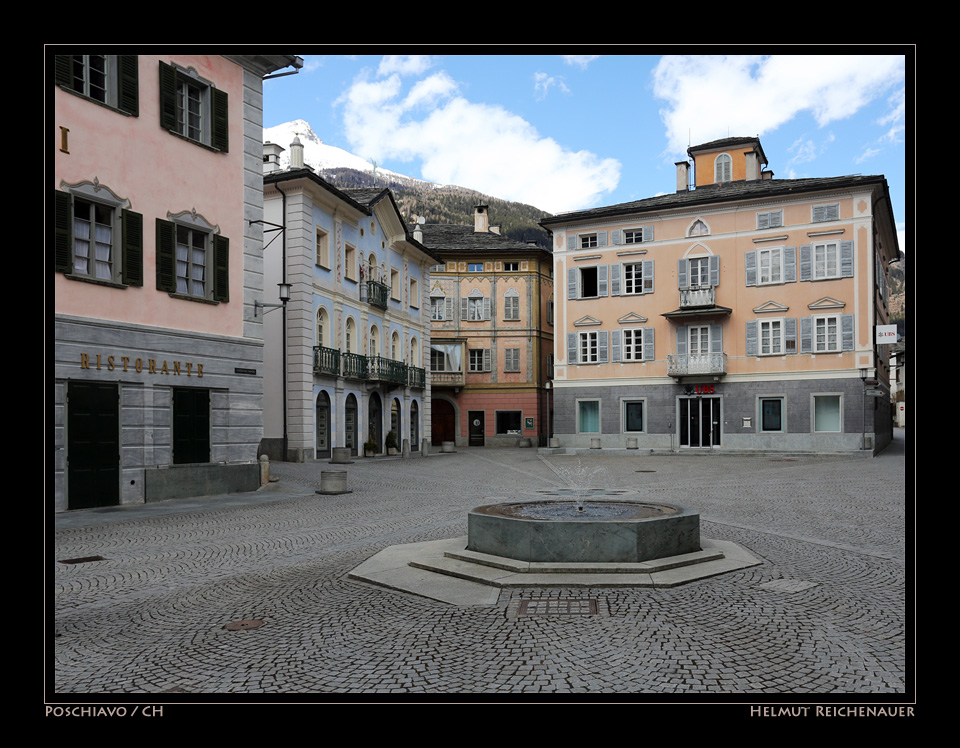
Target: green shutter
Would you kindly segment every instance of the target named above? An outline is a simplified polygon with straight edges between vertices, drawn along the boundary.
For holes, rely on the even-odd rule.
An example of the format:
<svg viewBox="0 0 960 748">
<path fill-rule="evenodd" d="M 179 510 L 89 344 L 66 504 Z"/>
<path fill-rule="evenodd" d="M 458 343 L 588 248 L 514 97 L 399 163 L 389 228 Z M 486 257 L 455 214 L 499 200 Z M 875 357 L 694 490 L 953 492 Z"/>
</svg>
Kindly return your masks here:
<svg viewBox="0 0 960 748">
<path fill-rule="evenodd" d="M 55 60 L 54 72 L 55 74 L 55 84 L 73 89 L 73 82 L 72 65 L 73 59 L 71 55 L 56 55 Z"/>
<path fill-rule="evenodd" d="M 54 190 L 54 264 L 56 272 L 68 273 L 72 271 L 72 209 L 72 201 L 70 193 Z"/>
<path fill-rule="evenodd" d="M 138 55 L 117 55 L 118 95 L 118 108 L 122 111 L 133 116 L 139 116 Z"/>
<path fill-rule="evenodd" d="M 212 133 L 211 146 L 223 152 L 229 152 L 228 113 L 228 97 L 227 93 L 218 89 L 211 89 Z"/>
<path fill-rule="evenodd" d="M 177 131 L 177 102 L 176 98 L 177 78 L 177 71 L 171 66 L 160 61 L 159 66 L 160 108 L 160 124 L 162 128 L 171 131 Z"/>
<path fill-rule="evenodd" d="M 214 284 L 213 295 L 215 300 L 223 302 L 229 302 L 229 239 L 216 234 L 213 238 L 213 251 L 214 259 L 213 278 Z"/>
<path fill-rule="evenodd" d="M 174 223 L 157 218 L 156 223 L 156 286 L 158 290 L 172 293 L 176 291 L 176 268 L 175 264 L 176 250 L 176 228 Z"/>
<path fill-rule="evenodd" d="M 143 218 L 141 214 L 128 210 L 122 210 L 122 280 L 127 286 L 143 286 Z"/>
</svg>

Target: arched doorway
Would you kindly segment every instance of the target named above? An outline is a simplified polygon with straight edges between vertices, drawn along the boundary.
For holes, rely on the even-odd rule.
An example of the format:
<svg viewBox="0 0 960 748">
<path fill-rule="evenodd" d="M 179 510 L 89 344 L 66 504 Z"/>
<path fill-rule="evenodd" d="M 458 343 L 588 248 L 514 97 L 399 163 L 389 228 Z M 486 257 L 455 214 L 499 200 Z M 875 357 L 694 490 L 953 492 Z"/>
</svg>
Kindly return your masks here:
<svg viewBox="0 0 960 748">
<path fill-rule="evenodd" d="M 344 415 L 345 441 L 345 446 L 349 448 L 351 456 L 358 456 L 358 436 L 357 432 L 358 422 L 358 404 L 355 395 L 351 393 L 346 398 Z"/>
<path fill-rule="evenodd" d="M 383 444 L 382 421 L 382 403 L 378 392 L 372 392 L 369 400 L 368 429 L 368 439 L 372 440 L 376 446 L 377 453 L 382 452 Z"/>
<path fill-rule="evenodd" d="M 401 425 L 401 406 L 398 398 L 393 398 L 391 406 L 391 429 L 394 433 L 399 443 L 402 438 Z"/>
<path fill-rule="evenodd" d="M 419 426 L 419 410 L 417 401 L 413 400 L 410 406 L 410 447 L 411 451 L 415 452 L 419 451 L 419 435 L 420 431 Z"/>
<path fill-rule="evenodd" d="M 325 391 L 320 391 L 317 396 L 315 425 L 316 429 L 316 459 L 327 458 L 331 456 L 330 398 Z"/>
<path fill-rule="evenodd" d="M 431 405 L 432 412 L 431 419 L 432 435 L 431 442 L 433 446 L 439 446 L 445 441 L 456 442 L 456 413 L 453 404 L 447 400 L 434 398 Z"/>
</svg>

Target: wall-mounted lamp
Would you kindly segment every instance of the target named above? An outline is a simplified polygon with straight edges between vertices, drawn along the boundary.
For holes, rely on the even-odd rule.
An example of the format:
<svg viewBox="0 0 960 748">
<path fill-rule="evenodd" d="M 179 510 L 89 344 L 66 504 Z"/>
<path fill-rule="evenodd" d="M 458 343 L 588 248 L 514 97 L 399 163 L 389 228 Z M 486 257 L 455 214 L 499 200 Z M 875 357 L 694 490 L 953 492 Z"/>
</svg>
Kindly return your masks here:
<svg viewBox="0 0 960 748">
<path fill-rule="evenodd" d="M 258 309 L 262 308 L 266 309 L 279 308 L 284 307 L 290 298 L 291 285 L 287 283 L 278 283 L 279 289 L 279 298 L 281 303 L 265 303 L 255 300 L 254 304 L 255 310 L 255 317 L 258 316 Z M 269 313 L 265 311 L 264 314 Z"/>
</svg>

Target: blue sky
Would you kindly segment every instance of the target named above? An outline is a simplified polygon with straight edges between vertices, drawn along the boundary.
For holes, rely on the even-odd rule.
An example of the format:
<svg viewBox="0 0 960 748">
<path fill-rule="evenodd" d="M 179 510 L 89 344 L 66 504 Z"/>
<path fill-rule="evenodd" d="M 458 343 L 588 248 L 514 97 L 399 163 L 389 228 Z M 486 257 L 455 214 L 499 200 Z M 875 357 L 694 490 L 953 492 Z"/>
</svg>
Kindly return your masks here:
<svg viewBox="0 0 960 748">
<path fill-rule="evenodd" d="M 686 158 L 686 146 L 729 136 L 758 135 L 777 179 L 876 173 L 886 175 L 905 252 L 907 189 L 905 166 L 913 102 L 907 90 L 907 66 L 903 55 L 579 55 L 304 55 L 304 67 L 298 75 L 267 81 L 264 88 L 264 127 L 271 127 L 296 119 L 307 120 L 320 139 L 396 172 L 444 184 L 455 184 L 557 213 L 644 198 L 675 190 L 675 161 Z"/>
</svg>

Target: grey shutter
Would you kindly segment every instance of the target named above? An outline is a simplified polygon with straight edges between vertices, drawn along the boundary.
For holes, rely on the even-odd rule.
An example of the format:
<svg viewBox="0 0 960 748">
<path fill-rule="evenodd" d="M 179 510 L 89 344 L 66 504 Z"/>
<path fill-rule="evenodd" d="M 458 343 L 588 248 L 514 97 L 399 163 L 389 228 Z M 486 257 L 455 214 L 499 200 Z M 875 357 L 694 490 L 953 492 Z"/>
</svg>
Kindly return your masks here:
<svg viewBox="0 0 960 748">
<path fill-rule="evenodd" d="M 445 298 L 444 301 L 443 319 L 446 321 L 452 321 L 454 318 L 454 311 L 453 298 Z"/>
<path fill-rule="evenodd" d="M 567 236 L 567 250 L 570 251 L 576 250 L 578 248 L 577 243 L 578 238 L 576 234 L 572 234 Z"/>
<path fill-rule="evenodd" d="M 621 336 L 622 334 L 620 330 L 613 330 L 611 336 L 611 362 L 619 362 L 622 360 L 621 347 Z"/>
<path fill-rule="evenodd" d="M 482 310 L 483 320 L 487 321 L 491 320 L 492 308 L 492 299 L 489 297 L 484 297 L 482 300 Z"/>
<path fill-rule="evenodd" d="M 607 363 L 609 360 L 608 341 L 609 335 L 608 331 L 598 331 L 598 363 Z"/>
<path fill-rule="evenodd" d="M 685 258 L 678 261 L 678 288 L 683 289 L 688 286 L 688 282 L 687 278 L 688 274 L 688 262 Z"/>
<path fill-rule="evenodd" d="M 618 245 L 622 244 L 622 229 L 616 229 L 612 231 L 612 242 L 614 245 Z"/>
<path fill-rule="evenodd" d="M 756 320 L 746 322 L 745 336 L 746 356 L 758 356 L 758 323 Z"/>
<path fill-rule="evenodd" d="M 651 361 L 655 359 L 654 342 L 654 327 L 648 327 L 643 329 L 643 357 L 644 361 Z"/>
<path fill-rule="evenodd" d="M 608 265 L 599 265 L 597 268 L 597 279 L 598 289 L 597 293 L 599 297 L 604 297 L 608 296 Z"/>
<path fill-rule="evenodd" d="M 761 212 L 757 214 L 757 229 L 761 230 L 769 228 L 769 218 L 770 214 L 767 212 Z"/>
<path fill-rule="evenodd" d="M 812 280 L 812 245 L 802 245 L 800 248 L 800 281 L 808 281 Z"/>
<path fill-rule="evenodd" d="M 685 355 L 687 351 L 688 333 L 688 328 L 686 326 L 677 328 L 677 340 L 676 351 L 678 355 Z"/>
<path fill-rule="evenodd" d="M 710 345 L 711 353 L 723 353 L 722 336 L 722 325 L 718 323 L 709 325 L 710 335 Z"/>
<path fill-rule="evenodd" d="M 642 260 L 643 286 L 642 293 L 652 293 L 654 290 L 654 260 Z"/>
<path fill-rule="evenodd" d="M 460 315 L 461 319 L 461 323 L 468 321 L 468 300 L 465 296 L 460 299 L 461 312 Z"/>
<path fill-rule="evenodd" d="M 568 281 L 567 294 L 568 300 L 574 300 L 578 298 L 577 291 L 578 293 L 577 284 L 577 276 L 578 272 L 577 268 L 570 268 L 568 271 Z"/>
<path fill-rule="evenodd" d="M 610 265 L 610 296 L 619 296 L 621 292 L 620 278 L 621 274 L 621 267 L 619 263 L 614 263 Z"/>
<path fill-rule="evenodd" d="M 840 323 L 841 331 L 841 351 L 850 351 L 854 350 L 854 327 L 855 315 L 851 314 L 841 315 Z"/>
<path fill-rule="evenodd" d="M 577 333 L 567 333 L 567 364 L 575 364 L 578 362 L 577 349 L 577 341 L 578 337 Z"/>
<path fill-rule="evenodd" d="M 654 226 L 650 225 L 651 226 L 644 226 L 642 229 L 642 241 L 645 243 L 654 241 Z"/>
<path fill-rule="evenodd" d="M 176 289 L 175 255 L 176 235 L 176 228 L 174 223 L 157 218 L 156 223 L 156 286 L 157 290 L 173 293 Z"/>
<path fill-rule="evenodd" d="M 841 277 L 853 277 L 854 273 L 853 260 L 853 241 L 848 240 L 840 242 L 840 271 Z"/>
<path fill-rule="evenodd" d="M 607 232 L 597 232 L 597 247 L 606 247 L 608 244 L 608 236 Z"/>
<path fill-rule="evenodd" d="M 784 353 L 797 353 L 797 318 L 788 318 L 784 320 Z"/>
<path fill-rule="evenodd" d="M 488 372 L 492 370 L 492 358 L 491 349 L 483 349 L 482 356 L 482 362 L 483 371 Z"/>
<path fill-rule="evenodd" d="M 123 210 L 121 215 L 122 235 L 122 280 L 124 284 L 139 287 L 143 285 L 143 215 L 130 210 Z"/>
<path fill-rule="evenodd" d="M 813 353 L 813 319 L 810 317 L 800 318 L 800 353 Z"/>
<path fill-rule="evenodd" d="M 56 272 L 68 273 L 72 271 L 72 228 L 73 224 L 72 213 L 72 199 L 69 193 L 54 189 L 54 268 Z"/>
<path fill-rule="evenodd" d="M 711 287 L 717 287 L 719 284 L 719 256 L 714 255 L 709 258 L 709 282 Z"/>
<path fill-rule="evenodd" d="M 752 250 L 745 253 L 745 272 L 746 274 L 745 283 L 748 287 L 757 285 L 757 254 L 756 250 Z"/>
<path fill-rule="evenodd" d="M 797 258 L 796 247 L 785 247 L 783 250 L 783 282 L 796 282 L 797 278 Z"/>
</svg>

